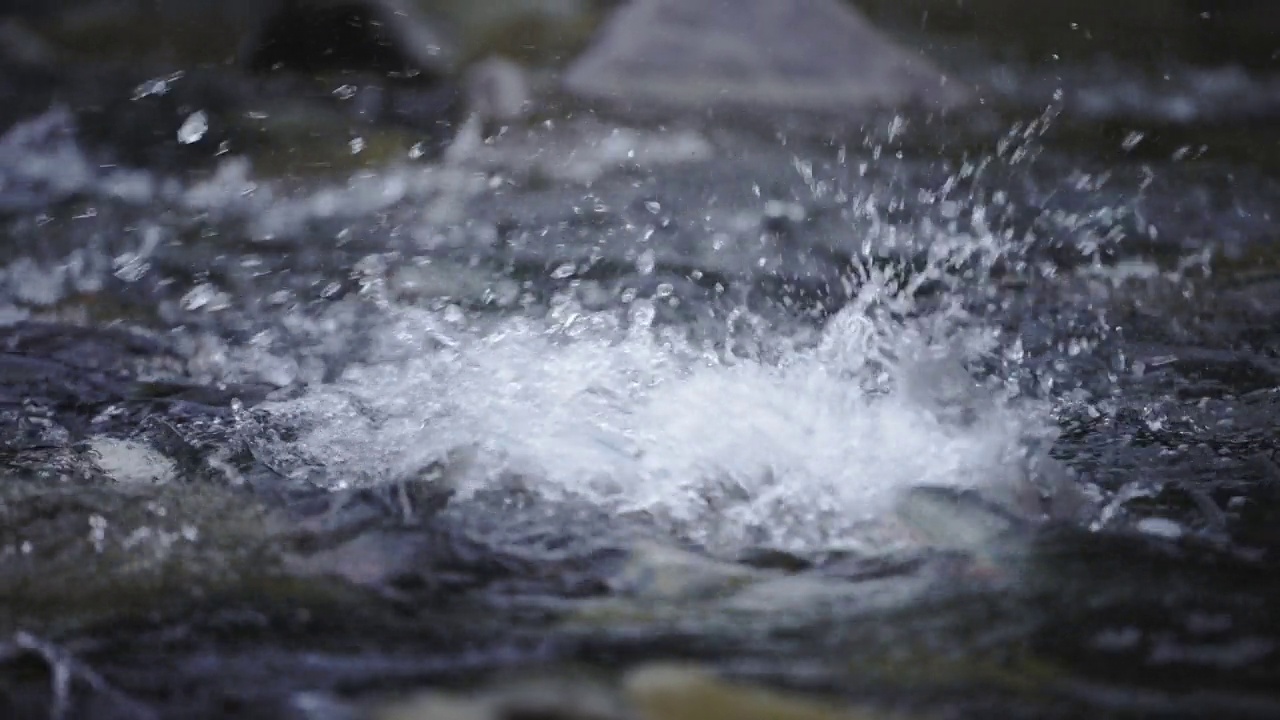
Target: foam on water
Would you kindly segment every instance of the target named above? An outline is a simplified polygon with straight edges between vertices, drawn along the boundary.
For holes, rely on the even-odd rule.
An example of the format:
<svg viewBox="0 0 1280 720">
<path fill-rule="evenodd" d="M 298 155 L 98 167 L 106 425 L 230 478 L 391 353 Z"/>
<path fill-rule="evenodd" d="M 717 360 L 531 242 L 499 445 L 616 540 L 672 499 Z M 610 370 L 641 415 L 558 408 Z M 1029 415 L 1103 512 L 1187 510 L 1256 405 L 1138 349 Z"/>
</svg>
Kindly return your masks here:
<svg viewBox="0 0 1280 720">
<path fill-rule="evenodd" d="M 278 466 L 332 487 L 393 481 L 437 471 L 460 495 L 515 486 L 554 501 L 584 501 L 612 513 L 646 520 L 682 537 L 726 549 L 761 543 L 804 548 L 856 541 L 865 524 L 886 516 L 901 489 L 921 485 L 1005 487 L 1026 481 L 1038 441 L 1051 434 L 1046 405 L 1013 401 L 1003 389 L 993 390 L 970 376 L 962 363 L 992 350 L 988 329 L 961 330 L 951 311 L 911 317 L 887 311 L 884 278 L 870 278 L 858 300 L 829 320 L 818 337 L 775 336 L 754 338 L 766 351 L 745 353 L 689 342 L 682 333 L 652 328 L 653 307 L 645 299 L 632 302 L 626 322 L 609 313 L 587 313 L 566 302 L 548 320 L 508 319 L 482 328 L 457 310 L 391 309 L 372 362 L 350 369 L 338 383 L 314 388 L 300 398 L 264 407 L 270 415 L 304 430 L 296 442 L 275 445 Z"/>
</svg>

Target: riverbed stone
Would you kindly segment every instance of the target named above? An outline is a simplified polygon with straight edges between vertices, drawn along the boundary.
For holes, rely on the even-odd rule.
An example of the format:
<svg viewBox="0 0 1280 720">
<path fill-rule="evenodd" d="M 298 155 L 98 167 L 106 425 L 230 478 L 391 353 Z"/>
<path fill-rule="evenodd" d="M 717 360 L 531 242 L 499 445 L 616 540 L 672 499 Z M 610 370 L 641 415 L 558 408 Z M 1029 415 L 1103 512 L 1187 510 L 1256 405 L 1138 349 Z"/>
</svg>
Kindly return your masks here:
<svg viewBox="0 0 1280 720">
<path fill-rule="evenodd" d="M 970 94 L 923 56 L 883 36 L 858 12 L 837 0 L 798 0 L 784 4 L 770 0 L 635 0 L 619 9 L 604 25 L 593 45 L 564 73 L 563 86 L 572 94 L 589 100 L 610 102 L 633 108 L 656 105 L 688 110 L 728 107 L 844 112 L 913 105 L 944 109 L 962 106 Z"/>
<path fill-rule="evenodd" d="M 610 581 L 611 589 L 620 594 L 649 601 L 703 599 L 724 595 L 767 577 L 768 573 L 743 566 L 720 561 L 672 546 L 654 542 L 639 542 L 631 551 L 629 559 Z"/>
<path fill-rule="evenodd" d="M 497 679 L 468 692 L 425 691 L 381 705 L 370 714 L 376 720 L 513 720 L 520 717 L 553 720 L 871 720 L 907 717 L 887 714 L 863 707 L 844 707 L 839 703 L 722 679 L 712 669 L 698 664 L 656 661 L 640 664 L 623 673 L 619 683 L 606 685 L 597 679 L 562 669 L 542 676 Z"/>
</svg>

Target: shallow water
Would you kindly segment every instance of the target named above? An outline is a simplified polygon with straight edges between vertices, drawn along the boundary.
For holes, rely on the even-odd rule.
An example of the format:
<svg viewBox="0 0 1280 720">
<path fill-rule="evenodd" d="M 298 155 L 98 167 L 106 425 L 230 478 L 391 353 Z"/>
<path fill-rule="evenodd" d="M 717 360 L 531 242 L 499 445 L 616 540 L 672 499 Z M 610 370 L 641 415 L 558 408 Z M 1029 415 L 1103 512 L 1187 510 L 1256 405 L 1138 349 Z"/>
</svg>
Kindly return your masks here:
<svg viewBox="0 0 1280 720">
<path fill-rule="evenodd" d="M 36 712 L 65 701 L 85 717 L 316 717 L 414 687 L 467 685 L 497 672 L 586 665 L 608 675 L 646 659 L 700 659 L 735 677 L 914 714 L 965 717 L 1273 717 L 1279 632 L 1274 619 L 1277 382 L 1273 226 L 1274 171 L 1260 135 L 1258 158 L 1197 148 L 1161 146 L 1163 136 L 1196 138 L 1201 115 L 1169 111 L 1147 130 L 1124 103 L 1089 102 L 1088 87 L 1040 104 L 1037 76 L 1011 78 L 1012 108 L 958 123 L 895 115 L 835 134 L 693 124 L 661 128 L 590 116 L 553 121 L 485 143 L 460 141 L 439 160 L 406 156 L 345 173 L 274 176 L 233 155 L 206 172 L 173 176 L 96 164 L 56 108 L 0 138 L 5 236 L 0 282 L 6 369 L 0 576 L 8 586 L 0 661 L 14 669 L 0 691 L 15 712 Z M 35 321 L 130 327 L 136 334 L 77 333 Z M 1162 96 L 1170 108 L 1204 84 L 1192 73 Z"/>
</svg>

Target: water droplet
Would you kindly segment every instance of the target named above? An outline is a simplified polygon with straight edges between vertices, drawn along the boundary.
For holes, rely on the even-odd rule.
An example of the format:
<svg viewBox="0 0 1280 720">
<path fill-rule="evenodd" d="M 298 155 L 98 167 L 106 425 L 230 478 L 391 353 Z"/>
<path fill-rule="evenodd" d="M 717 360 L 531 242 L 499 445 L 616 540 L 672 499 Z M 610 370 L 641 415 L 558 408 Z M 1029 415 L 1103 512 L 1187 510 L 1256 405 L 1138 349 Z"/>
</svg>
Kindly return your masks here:
<svg viewBox="0 0 1280 720">
<path fill-rule="evenodd" d="M 656 311 L 654 305 L 650 302 L 646 300 L 640 300 L 632 303 L 629 315 L 633 328 L 647 328 L 651 327 L 656 315 Z"/>
<path fill-rule="evenodd" d="M 649 275 L 654 272 L 656 265 L 656 255 L 652 249 L 646 249 L 637 257 L 636 264 L 636 268 L 639 273 L 643 275 Z"/>
<path fill-rule="evenodd" d="M 1126 151 L 1131 151 L 1142 141 L 1145 136 L 1144 133 L 1135 131 L 1128 134 L 1122 143 L 1122 148 Z"/>
<path fill-rule="evenodd" d="M 135 102 L 149 96 L 157 96 L 167 94 L 170 88 L 171 84 L 184 76 L 184 71 L 178 71 L 164 77 L 151 79 L 141 84 L 135 88 L 132 98 Z"/>
<path fill-rule="evenodd" d="M 132 253 L 124 253 L 114 259 L 115 270 L 113 274 L 118 278 L 126 282 L 132 283 L 143 277 L 149 270 L 151 266 L 145 259 L 136 256 Z"/>
<path fill-rule="evenodd" d="M 106 531 L 108 524 L 106 519 L 102 515 L 95 514 L 88 517 L 88 523 L 90 527 L 89 539 L 94 548 L 95 552 L 101 553 L 104 548 L 106 536 Z"/>
<path fill-rule="evenodd" d="M 185 310 L 192 311 L 203 309 L 209 311 L 216 311 L 226 309 L 229 305 L 229 297 L 210 284 L 204 283 L 193 288 L 181 298 L 180 303 Z"/>
<path fill-rule="evenodd" d="M 178 141 L 182 144 L 192 144 L 202 139 L 208 130 L 208 117 L 204 111 L 196 111 L 187 117 L 179 129 L 177 135 Z"/>
<path fill-rule="evenodd" d="M 901 116 L 895 116 L 890 123 L 888 127 L 888 139 L 891 142 L 904 132 L 907 126 L 907 120 Z"/>
<path fill-rule="evenodd" d="M 1181 537 L 1184 531 L 1181 525 L 1174 521 L 1166 518 L 1148 517 L 1138 521 L 1135 527 L 1141 533 L 1169 540 L 1175 540 Z"/>
</svg>

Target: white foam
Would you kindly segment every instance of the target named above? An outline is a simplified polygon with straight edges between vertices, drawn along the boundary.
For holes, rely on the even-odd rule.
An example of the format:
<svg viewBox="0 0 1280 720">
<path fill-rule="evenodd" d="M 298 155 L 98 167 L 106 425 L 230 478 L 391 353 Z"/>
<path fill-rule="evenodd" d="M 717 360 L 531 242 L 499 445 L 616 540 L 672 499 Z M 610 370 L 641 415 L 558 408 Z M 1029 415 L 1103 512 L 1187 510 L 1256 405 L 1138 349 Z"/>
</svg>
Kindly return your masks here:
<svg viewBox="0 0 1280 720">
<path fill-rule="evenodd" d="M 459 311 L 393 310 L 379 336 L 378 360 L 350 370 L 334 385 L 316 387 L 299 399 L 265 406 L 276 418 L 307 428 L 295 444 L 276 449 L 304 456 L 300 467 L 323 466 L 322 478 L 334 487 L 403 479 L 439 463 L 460 495 L 516 482 L 546 499 L 586 501 L 611 512 L 644 517 L 687 538 L 723 547 L 762 542 L 803 547 L 853 541 L 863 523 L 886 515 L 900 490 L 917 485 L 974 486 L 1026 473 L 1029 437 L 1042 437 L 1048 426 L 1044 407 L 1015 407 L 978 384 L 959 363 L 977 345 L 951 337 L 943 341 L 932 329 L 937 319 L 889 320 L 857 302 L 828 323 L 820 341 L 799 344 L 773 337 L 774 359 L 732 358 L 646 327 L 653 309 L 636 300 L 629 330 L 607 315 L 563 310 L 556 321 L 509 319 L 487 329 L 468 327 Z"/>
<path fill-rule="evenodd" d="M 147 484 L 165 484 L 173 481 L 177 474 L 177 467 L 173 460 L 142 443 L 103 436 L 95 436 L 88 441 L 97 465 L 107 475 L 119 483 L 134 485 Z"/>
</svg>

